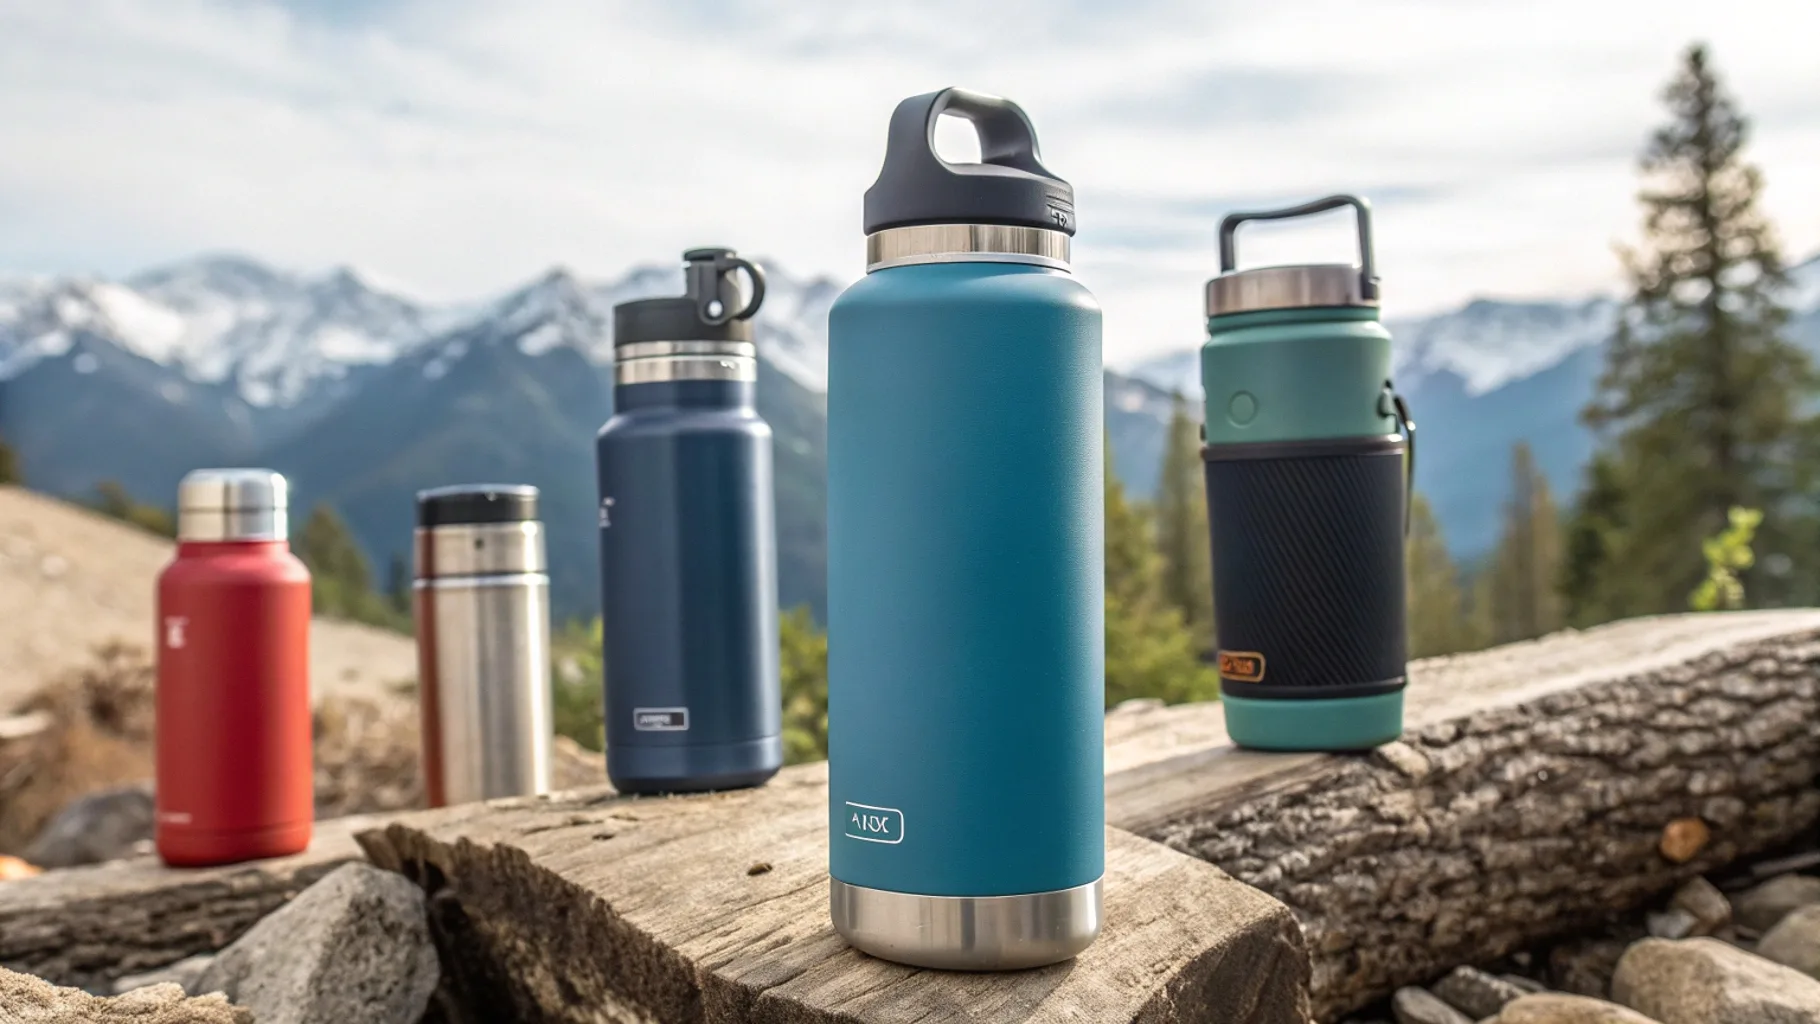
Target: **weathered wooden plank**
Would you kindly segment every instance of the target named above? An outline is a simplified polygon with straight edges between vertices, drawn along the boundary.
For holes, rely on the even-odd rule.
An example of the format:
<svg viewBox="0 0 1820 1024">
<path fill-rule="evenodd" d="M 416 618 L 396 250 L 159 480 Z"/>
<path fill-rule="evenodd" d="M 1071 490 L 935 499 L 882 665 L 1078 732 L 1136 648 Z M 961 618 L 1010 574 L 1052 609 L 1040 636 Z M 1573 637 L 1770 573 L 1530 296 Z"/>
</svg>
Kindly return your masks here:
<svg viewBox="0 0 1820 1024">
<path fill-rule="evenodd" d="M 154 857 L 142 857 L 101 865 L 48 872 L 37 877 L 0 884 L 0 966 L 44 977 L 61 985 L 84 986 L 171 963 L 193 954 L 221 948 L 315 880 L 342 864 L 363 856 L 352 834 L 374 823 L 367 818 L 343 818 L 319 823 L 310 849 L 294 856 L 222 867 L 180 870 L 166 868 Z"/>
<path fill-rule="evenodd" d="M 1802 610 L 1644 619 L 1413 665 L 1405 740 L 1367 755 L 1265 755 L 1229 747 L 1217 706 L 1141 707 L 1109 719 L 1108 818 L 1116 825 L 1208 860 L 1293 907 L 1312 947 L 1315 1010 L 1325 1020 L 1460 962 L 1481 962 L 1646 901 L 1691 875 L 1792 838 L 1820 818 L 1820 729 L 1820 611 Z M 1714 837 L 1692 860 L 1672 863 L 1657 848 L 1665 824 L 1689 816 L 1702 819 Z"/>
<path fill-rule="evenodd" d="M 1105 933 L 1073 963 L 1032 971 L 990 975 L 920 971 L 879 961 L 847 948 L 830 927 L 828 913 L 825 764 L 787 769 L 762 790 L 661 800 L 582 795 L 490 813 L 424 811 L 358 837 L 374 863 L 414 876 L 431 894 L 432 922 L 453 988 L 446 1004 L 464 1006 L 469 1020 L 784 1022 L 825 1021 L 1228 1021 L 1305 1023 L 1307 959 L 1292 917 L 1277 903 L 1209 865 L 1116 830 L 1109 832 Z"/>
</svg>

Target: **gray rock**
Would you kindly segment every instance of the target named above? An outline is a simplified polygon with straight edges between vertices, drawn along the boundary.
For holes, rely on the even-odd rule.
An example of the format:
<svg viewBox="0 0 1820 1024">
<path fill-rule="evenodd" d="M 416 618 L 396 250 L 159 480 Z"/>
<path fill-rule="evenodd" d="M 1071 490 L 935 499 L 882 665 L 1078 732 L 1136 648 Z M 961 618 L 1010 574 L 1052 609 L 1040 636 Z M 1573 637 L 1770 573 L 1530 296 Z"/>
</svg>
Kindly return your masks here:
<svg viewBox="0 0 1820 1024">
<path fill-rule="evenodd" d="M 199 954 L 148 972 L 123 977 L 115 981 L 112 990 L 114 994 L 120 994 L 157 984 L 175 984 L 192 994 L 198 992 L 194 985 L 214 958 L 213 954 Z"/>
<path fill-rule="evenodd" d="M 1820 905 L 1808 905 L 1791 912 L 1765 934 L 1756 947 L 1757 955 L 1815 978 L 1820 978 Z"/>
<path fill-rule="evenodd" d="M 1498 975 L 1499 979 L 1521 990 L 1526 994 L 1543 993 L 1548 991 L 1547 986 L 1535 979 L 1515 974 L 1506 973 Z"/>
<path fill-rule="evenodd" d="M 1523 996 L 1524 990 L 1501 979 L 1468 966 L 1461 966 L 1432 986 L 1432 992 L 1442 1000 L 1476 1020 L 1494 1016 L 1507 1004 Z"/>
<path fill-rule="evenodd" d="M 1635 1011 L 1613 1003 L 1588 997 L 1554 993 L 1527 995 L 1506 1005 L 1490 1024 L 1658 1024 L 1651 1019 Z"/>
<path fill-rule="evenodd" d="M 1465 1015 L 1425 989 L 1414 987 L 1405 987 L 1395 992 L 1392 1001 L 1392 1008 L 1397 1024 L 1474 1024 L 1474 1019 Z"/>
<path fill-rule="evenodd" d="M 337 868 L 283 907 L 261 920 L 217 956 L 196 983 L 196 991 L 224 991 L 229 999 L 252 1010 L 261 1024 L 417 1024 L 439 980 L 440 968 L 425 918 L 423 892 L 403 877 L 359 862 Z"/>
<path fill-rule="evenodd" d="M 175 984 L 155 985 L 115 997 L 96 996 L 78 989 L 55 986 L 40 978 L 0 969 L 0 1019 L 9 1022 L 81 1022 L 93 1024 L 253 1024 L 253 1015 L 244 1009 L 232 1005 L 220 994 L 191 999 Z"/>
<path fill-rule="evenodd" d="M 1647 930 L 1651 936 L 1664 939 L 1682 939 L 1694 935 L 1699 925 L 1698 919 L 1691 913 L 1679 908 L 1671 908 L 1665 911 L 1649 913 L 1646 917 Z"/>
<path fill-rule="evenodd" d="M 1692 935 L 1711 935 L 1729 926 L 1732 922 L 1733 911 L 1730 903 L 1719 889 L 1705 878 L 1697 876 L 1682 884 L 1670 901 L 1669 909 L 1689 915 L 1694 921 Z"/>
<path fill-rule="evenodd" d="M 1612 999 L 1666 1024 L 1820 1024 L 1820 981 L 1712 938 L 1703 937 L 1677 941 L 1645 939 L 1633 945 L 1619 961 L 1612 983 Z"/>
<path fill-rule="evenodd" d="M 74 800 L 59 811 L 20 854 L 27 861 L 43 868 L 64 868 L 99 863 L 132 855 L 137 845 L 150 840 L 153 834 L 154 802 L 150 783 L 137 783 L 94 792 Z"/>
<path fill-rule="evenodd" d="M 1771 879 L 1738 895 L 1734 900 L 1735 918 L 1738 924 L 1760 934 L 1766 933 L 1785 916 L 1799 907 L 1820 904 L 1820 878 L 1790 874 Z"/>
</svg>

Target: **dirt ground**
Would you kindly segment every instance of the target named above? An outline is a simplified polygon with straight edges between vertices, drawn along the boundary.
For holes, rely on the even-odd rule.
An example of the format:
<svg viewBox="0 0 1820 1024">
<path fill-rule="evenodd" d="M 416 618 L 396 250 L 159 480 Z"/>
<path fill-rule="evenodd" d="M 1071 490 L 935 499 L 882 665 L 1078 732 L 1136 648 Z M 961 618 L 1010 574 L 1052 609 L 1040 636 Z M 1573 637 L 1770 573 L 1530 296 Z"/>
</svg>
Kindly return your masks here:
<svg viewBox="0 0 1820 1024">
<path fill-rule="evenodd" d="M 65 502 L 9 486 L 0 486 L 0 715 L 39 686 L 91 660 L 95 647 L 115 639 L 149 649 L 153 638 L 154 580 L 172 556 L 172 543 Z M 409 637 L 353 623 L 316 619 L 311 636 L 312 690 L 318 699 L 329 694 L 376 695 L 416 675 L 414 644 Z"/>
</svg>

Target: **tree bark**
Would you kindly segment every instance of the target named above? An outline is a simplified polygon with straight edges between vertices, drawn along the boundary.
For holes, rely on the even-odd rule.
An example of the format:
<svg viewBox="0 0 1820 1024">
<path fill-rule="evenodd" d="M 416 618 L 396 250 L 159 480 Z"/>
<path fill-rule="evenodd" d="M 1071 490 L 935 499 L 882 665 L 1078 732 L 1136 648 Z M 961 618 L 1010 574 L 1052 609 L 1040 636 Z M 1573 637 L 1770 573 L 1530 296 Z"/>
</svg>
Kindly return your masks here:
<svg viewBox="0 0 1820 1024">
<path fill-rule="evenodd" d="M 1649 902 L 1687 878 L 1798 837 L 1820 820 L 1820 611 L 1683 615 L 1644 619 L 1414 665 L 1404 739 L 1366 755 L 1270 755 L 1234 750 L 1225 741 L 1217 707 L 1135 708 L 1108 732 L 1126 738 L 1109 752 L 1108 815 L 1114 824 L 1209 861 L 1291 906 L 1312 952 L 1314 1010 L 1331 1021 L 1403 985 L 1425 982 L 1458 963 L 1481 963 Z M 1662 842 L 1670 824 L 1697 820 L 1709 836 L 1686 860 L 1670 859 Z"/>
</svg>

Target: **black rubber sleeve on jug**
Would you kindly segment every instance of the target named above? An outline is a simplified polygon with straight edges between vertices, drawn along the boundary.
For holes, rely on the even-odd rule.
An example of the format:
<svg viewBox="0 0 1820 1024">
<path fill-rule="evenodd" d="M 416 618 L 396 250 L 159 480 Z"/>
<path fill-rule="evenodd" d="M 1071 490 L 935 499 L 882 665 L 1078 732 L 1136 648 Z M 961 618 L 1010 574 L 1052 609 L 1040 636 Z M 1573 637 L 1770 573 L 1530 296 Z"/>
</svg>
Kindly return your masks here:
<svg viewBox="0 0 1820 1024">
<path fill-rule="evenodd" d="M 1215 619 L 1223 691 L 1233 696 L 1279 699 L 1362 697 L 1400 690 L 1406 683 L 1406 623 L 1404 567 L 1405 441 L 1398 435 L 1312 441 L 1216 445 L 1203 448 L 1214 573 Z"/>
<path fill-rule="evenodd" d="M 890 120 L 885 157 L 879 176 L 865 194 L 863 208 L 864 230 L 868 235 L 888 228 L 929 224 L 997 224 L 1035 227 L 1075 234 L 1073 187 L 1041 164 L 1034 127 L 1022 109 L 1009 99 L 950 88 L 901 100 Z M 968 119 L 979 135 L 980 163 L 957 164 L 944 161 L 934 150 L 935 126 L 944 113 Z"/>
</svg>

